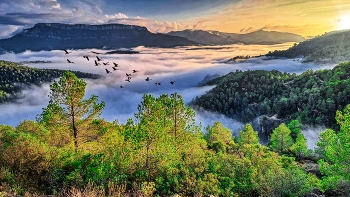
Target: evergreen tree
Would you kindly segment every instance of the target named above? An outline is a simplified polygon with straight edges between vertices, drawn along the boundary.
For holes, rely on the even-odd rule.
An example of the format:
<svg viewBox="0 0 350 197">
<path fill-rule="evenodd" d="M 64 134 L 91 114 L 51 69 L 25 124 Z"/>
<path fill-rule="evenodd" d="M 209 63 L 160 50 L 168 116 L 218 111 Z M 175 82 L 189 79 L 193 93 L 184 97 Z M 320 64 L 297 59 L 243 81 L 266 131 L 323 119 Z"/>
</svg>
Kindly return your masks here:
<svg viewBox="0 0 350 197">
<path fill-rule="evenodd" d="M 295 143 L 290 147 L 290 150 L 296 155 L 297 159 L 300 159 L 302 156 L 307 154 L 307 142 L 305 138 L 302 133 L 299 133 L 297 136 Z"/>
<path fill-rule="evenodd" d="M 59 81 L 55 81 L 50 87 L 51 91 L 49 96 L 50 98 L 49 104 L 47 108 L 44 108 L 42 114 L 38 117 L 38 121 L 46 126 L 54 130 L 57 127 L 62 128 L 61 132 L 69 131 L 68 132 L 67 136 L 71 136 L 73 138 L 75 150 L 79 149 L 78 148 L 78 138 L 82 136 L 83 132 L 87 130 L 87 126 L 95 119 L 99 118 L 103 108 L 105 107 L 105 102 L 97 103 L 99 97 L 93 95 L 88 99 L 84 100 L 85 90 L 87 84 L 84 80 L 76 78 L 75 74 L 68 71 L 66 71 Z"/>
<path fill-rule="evenodd" d="M 281 153 L 285 151 L 293 144 L 293 140 L 290 135 L 291 131 L 289 129 L 283 122 L 280 126 L 273 130 L 273 131 L 270 138 L 270 147 L 271 147 L 273 151 L 277 151 L 277 152 Z"/>
</svg>

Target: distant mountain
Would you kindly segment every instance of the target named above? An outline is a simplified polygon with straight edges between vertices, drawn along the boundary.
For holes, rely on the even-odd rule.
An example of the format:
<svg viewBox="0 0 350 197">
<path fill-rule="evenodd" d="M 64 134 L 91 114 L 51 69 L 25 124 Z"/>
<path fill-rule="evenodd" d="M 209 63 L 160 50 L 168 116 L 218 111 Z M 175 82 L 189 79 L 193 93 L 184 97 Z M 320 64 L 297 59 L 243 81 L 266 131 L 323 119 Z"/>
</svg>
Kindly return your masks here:
<svg viewBox="0 0 350 197">
<path fill-rule="evenodd" d="M 155 34 L 148 31 L 146 27 L 136 26 L 132 25 L 112 24 L 97 25 L 75 24 L 45 23 L 39 23 L 10 38 L 0 40 L 0 52 L 8 51 L 19 52 L 26 50 L 32 50 L 36 51 L 41 50 L 66 49 L 72 49 L 95 48 L 104 49 L 127 48 L 140 46 L 155 47 L 171 47 L 178 46 L 199 45 L 195 42 L 182 37 L 179 37 L 162 34 Z"/>
<path fill-rule="evenodd" d="M 289 42 L 300 42 L 305 40 L 305 38 L 299 35 L 291 33 L 284 32 L 268 31 L 260 30 L 246 34 L 228 33 L 216 31 L 191 30 L 190 30 L 186 30 L 182 31 L 177 31 L 169 32 L 168 35 L 184 37 L 190 40 L 203 44 L 221 45 L 230 44 L 240 43 L 249 44 L 266 44 L 268 45 L 273 44 L 277 44 Z"/>
<path fill-rule="evenodd" d="M 224 45 L 231 44 L 240 43 L 241 41 L 234 39 L 230 36 L 227 36 L 225 37 L 211 33 L 207 31 L 199 30 L 184 30 L 182 31 L 173 31 L 168 33 L 168 35 L 183 37 L 196 42 L 199 43 L 207 45 L 207 44 L 216 45 Z"/>
<path fill-rule="evenodd" d="M 263 30 L 259 30 L 257 31 L 256 31 L 245 34 L 227 33 L 215 31 L 211 31 L 212 33 L 225 37 L 230 36 L 235 39 L 239 40 L 244 43 L 247 44 L 277 44 L 289 42 L 301 42 L 305 40 L 305 38 L 297 34 L 290 33 L 286 32 L 268 31 Z"/>
<path fill-rule="evenodd" d="M 295 45 L 287 50 L 270 52 L 267 55 L 267 56 L 291 58 L 302 57 L 304 62 L 308 62 L 331 63 L 338 63 L 350 60 L 350 30 L 344 30 L 340 31 L 336 31 L 328 33 L 322 35 L 305 41 Z"/>
</svg>

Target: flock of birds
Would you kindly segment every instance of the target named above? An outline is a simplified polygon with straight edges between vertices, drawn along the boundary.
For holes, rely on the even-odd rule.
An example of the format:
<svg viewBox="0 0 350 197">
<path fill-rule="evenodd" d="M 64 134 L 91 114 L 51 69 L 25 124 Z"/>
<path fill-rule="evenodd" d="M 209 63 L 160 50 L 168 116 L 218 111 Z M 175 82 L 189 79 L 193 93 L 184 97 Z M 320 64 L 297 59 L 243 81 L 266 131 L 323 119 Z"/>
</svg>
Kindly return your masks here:
<svg viewBox="0 0 350 197">
<path fill-rule="evenodd" d="M 94 59 L 95 66 L 98 66 L 102 64 L 100 63 L 101 61 L 104 66 L 110 65 L 109 62 L 103 62 L 103 60 L 99 57 L 97 55 L 95 61 Z M 133 71 L 132 69 L 132 73 L 126 73 L 126 77 L 128 77 L 124 80 L 131 83 L 132 74 L 139 72 L 139 71 L 134 69 Z M 110 68 L 112 68 L 114 72 L 115 71 L 119 70 L 120 65 L 114 62 L 113 61 L 114 66 Z M 85 55 L 82 57 L 88 60 L 86 61 L 90 61 L 90 60 L 89 56 Z M 105 69 L 106 73 L 109 74 L 113 72 L 111 71 L 106 68 Z M 70 54 L 72 52 L 70 52 L 65 49 L 62 50 L 64 50 L 66 55 Z M 148 77 L 144 80 L 147 81 L 151 81 L 152 79 Z M 70 63 L 75 63 L 72 61 L 67 58 L 67 62 Z M 161 84 L 161 82 L 155 82 L 155 84 L 160 86 Z M 170 84 L 173 85 L 174 85 L 175 81 L 170 81 Z M 125 87 L 121 85 L 120 88 L 125 88 Z"/>
</svg>

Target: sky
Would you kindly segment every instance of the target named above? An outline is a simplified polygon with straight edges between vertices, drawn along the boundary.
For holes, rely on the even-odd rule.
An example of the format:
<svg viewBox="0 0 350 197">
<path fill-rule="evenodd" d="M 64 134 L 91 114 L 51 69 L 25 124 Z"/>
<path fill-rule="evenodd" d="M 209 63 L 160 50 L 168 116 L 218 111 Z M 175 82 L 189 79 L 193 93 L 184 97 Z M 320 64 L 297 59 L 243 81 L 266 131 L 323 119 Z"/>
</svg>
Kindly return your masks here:
<svg viewBox="0 0 350 197">
<path fill-rule="evenodd" d="M 117 23 L 145 26 L 152 32 L 166 33 L 170 31 L 178 31 L 186 29 L 191 29 L 214 30 L 231 33 L 246 33 L 262 29 L 269 31 L 289 32 L 299 34 L 307 38 L 319 35 L 330 31 L 346 29 L 350 28 L 350 0 L 214 0 L 120 0 L 5 0 L 0 0 L 0 39 L 11 37 L 26 28 L 30 28 L 37 23 L 73 23 L 94 24 Z"/>
</svg>

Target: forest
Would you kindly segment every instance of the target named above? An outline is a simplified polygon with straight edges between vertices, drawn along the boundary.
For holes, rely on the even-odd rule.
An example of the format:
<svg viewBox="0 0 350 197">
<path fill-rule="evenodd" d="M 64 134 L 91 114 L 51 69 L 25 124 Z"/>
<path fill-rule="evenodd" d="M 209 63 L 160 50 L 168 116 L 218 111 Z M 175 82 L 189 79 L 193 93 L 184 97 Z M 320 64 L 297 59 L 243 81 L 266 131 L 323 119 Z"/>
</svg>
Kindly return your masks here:
<svg viewBox="0 0 350 197">
<path fill-rule="evenodd" d="M 23 64 L 0 60 L 0 103 L 13 101 L 21 96 L 21 90 L 28 88 L 29 85 L 39 85 L 43 83 L 47 83 L 51 82 L 55 79 L 61 77 L 65 71 L 58 69 L 40 69 L 28 67 L 23 65 Z M 95 79 L 101 77 L 96 74 L 86 73 L 78 71 L 71 71 L 81 78 L 90 78 Z"/>
<path fill-rule="evenodd" d="M 185 105 L 181 95 L 174 93 L 170 95 L 166 94 L 155 97 L 146 93 L 133 116 L 123 125 L 117 121 L 109 122 L 99 117 L 105 105 L 95 94 L 85 99 L 85 90 L 87 83 L 68 70 L 62 77 L 51 84 L 48 104 L 37 117 L 36 121 L 24 120 L 16 127 L 0 125 L 0 196 L 9 196 L 13 195 L 32 196 L 50 195 L 57 196 L 195 196 L 299 196 L 322 194 L 330 196 L 348 196 L 350 192 L 350 145 L 350 105 L 346 105 L 343 109 L 337 110 L 334 116 L 339 127 L 339 131 L 327 129 L 321 133 L 315 150 L 307 150 L 306 140 L 301 132 L 302 126 L 298 120 L 294 120 L 287 124 L 282 123 L 272 131 L 269 145 L 260 145 L 258 133 L 247 123 L 237 137 L 232 136 L 232 132 L 219 122 L 202 129 L 201 125 L 194 124 L 195 113 L 190 107 Z M 271 80 L 271 85 L 276 78 L 287 79 L 286 75 L 273 70 L 265 81 Z M 300 76 L 290 76 L 288 81 L 295 80 Z M 315 164 L 316 168 L 310 169 L 310 163 Z M 244 75 L 238 71 L 237 75 Z M 340 66 L 334 70 L 343 68 Z"/>
<path fill-rule="evenodd" d="M 266 56 L 281 58 L 302 58 L 303 62 L 331 63 L 338 63 L 350 60 L 350 41 L 349 43 L 350 35 L 350 30 L 343 30 L 341 31 L 337 31 L 329 32 L 311 39 L 309 39 L 293 46 L 286 50 L 282 50 L 270 51 Z"/>
<path fill-rule="evenodd" d="M 194 107 L 200 107 L 212 111 L 216 111 L 243 122 L 249 123 L 254 119 L 258 117 L 263 121 L 271 117 L 278 119 L 285 123 L 295 119 L 304 124 L 313 125 L 323 125 L 338 131 L 340 126 L 336 124 L 335 116 L 337 110 L 342 110 L 350 101 L 350 62 L 339 64 L 332 69 L 315 71 L 309 70 L 299 75 L 282 72 L 275 70 L 270 71 L 262 70 L 249 70 L 244 72 L 239 70 L 217 78 L 207 82 L 207 85 L 217 85 L 205 94 L 194 99 L 190 104 Z"/>
</svg>

